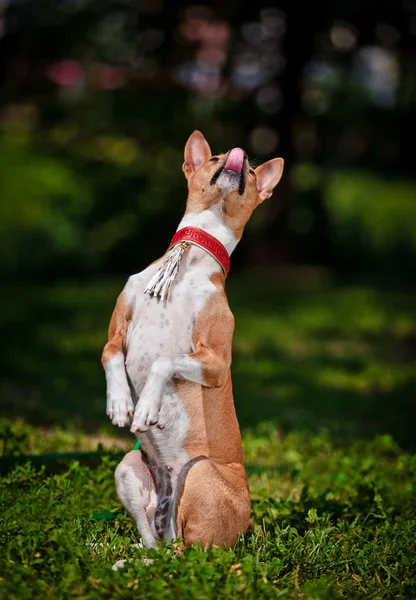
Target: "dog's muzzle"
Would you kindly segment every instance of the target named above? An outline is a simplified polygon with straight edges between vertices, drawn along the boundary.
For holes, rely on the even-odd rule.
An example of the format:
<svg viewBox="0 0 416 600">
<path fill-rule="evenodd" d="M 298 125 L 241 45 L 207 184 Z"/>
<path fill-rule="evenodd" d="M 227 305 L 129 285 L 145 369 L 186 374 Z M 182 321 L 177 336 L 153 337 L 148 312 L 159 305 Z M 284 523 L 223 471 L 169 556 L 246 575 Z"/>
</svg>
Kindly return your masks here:
<svg viewBox="0 0 416 600">
<path fill-rule="evenodd" d="M 243 194 L 245 189 L 245 164 L 247 157 L 245 151 L 240 148 L 233 148 L 228 154 L 224 163 L 216 172 L 213 176 L 210 183 L 211 185 L 216 184 L 226 194 L 236 189 L 238 189 L 239 196 Z"/>
</svg>

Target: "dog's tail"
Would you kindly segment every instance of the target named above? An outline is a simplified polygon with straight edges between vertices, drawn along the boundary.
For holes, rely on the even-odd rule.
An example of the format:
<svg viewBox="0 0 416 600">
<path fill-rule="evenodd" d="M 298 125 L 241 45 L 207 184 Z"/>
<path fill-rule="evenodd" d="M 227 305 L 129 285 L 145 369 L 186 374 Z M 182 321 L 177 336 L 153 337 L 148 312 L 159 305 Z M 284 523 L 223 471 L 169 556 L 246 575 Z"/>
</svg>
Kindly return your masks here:
<svg viewBox="0 0 416 600">
<path fill-rule="evenodd" d="M 167 523 L 168 522 L 167 534 L 165 540 L 170 543 L 177 538 L 177 530 L 176 523 L 178 502 L 183 492 L 186 476 L 193 465 L 194 465 L 202 460 L 208 460 L 208 457 L 202 455 L 190 460 L 184 464 L 179 473 L 176 484 L 169 507 Z"/>
</svg>

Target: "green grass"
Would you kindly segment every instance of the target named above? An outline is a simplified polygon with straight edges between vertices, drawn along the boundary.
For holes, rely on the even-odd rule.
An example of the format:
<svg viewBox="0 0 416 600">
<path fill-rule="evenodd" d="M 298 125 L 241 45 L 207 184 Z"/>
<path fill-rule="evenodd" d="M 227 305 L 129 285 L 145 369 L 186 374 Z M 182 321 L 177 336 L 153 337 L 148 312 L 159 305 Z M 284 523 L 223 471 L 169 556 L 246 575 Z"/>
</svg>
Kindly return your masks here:
<svg viewBox="0 0 416 600">
<path fill-rule="evenodd" d="M 236 320 L 234 347 L 233 378 L 240 423 L 246 427 L 272 419 L 284 432 L 296 430 L 315 432 L 327 427 L 338 440 L 371 437 L 378 434 L 390 434 L 402 445 L 415 448 L 414 429 L 416 425 L 414 406 L 416 398 L 416 303 L 413 296 L 402 293 L 385 292 L 364 286 L 337 286 L 317 284 L 307 280 L 307 274 L 297 283 L 298 288 L 278 288 L 264 278 L 245 288 L 243 279 L 232 284 L 231 300 Z"/>
<path fill-rule="evenodd" d="M 107 458 L 95 469 L 73 462 L 65 472 L 51 474 L 45 469 L 36 472 L 30 465 L 19 466 L 2 478 L 1 484 L 2 514 L 0 561 L 2 565 L 0 596 L 12 600 L 30 598 L 172 598 L 296 598 L 313 599 L 342 597 L 357 598 L 414 598 L 416 593 L 415 524 L 416 458 L 401 451 L 389 436 L 381 436 L 370 442 L 358 441 L 340 449 L 334 446 L 328 435 L 289 434 L 282 439 L 272 427 L 260 429 L 246 434 L 243 441 L 247 461 L 252 465 L 274 465 L 276 471 L 249 474 L 254 520 L 264 530 L 246 534 L 231 551 L 188 549 L 183 555 L 173 558 L 164 547 L 159 555 L 132 547 L 139 539 L 135 526 L 127 515 L 120 512 L 115 520 L 91 520 L 92 513 L 121 510 L 114 489 L 113 475 L 116 462 Z M 50 432 L 48 443 L 28 426 L 13 424 L 13 435 L 38 439 L 42 451 L 55 450 L 58 442 Z M 110 566 L 120 558 L 131 559 L 126 568 L 116 573 Z M 145 556 L 155 559 L 151 566 L 144 563 Z M 91 442 L 85 437 L 84 442 L 88 448 Z M 83 441 L 77 433 L 76 444 Z"/>
<path fill-rule="evenodd" d="M 140 540 L 134 525 L 121 508 L 115 494 L 113 477 L 116 460 L 107 457 L 97 464 L 47 462 L 41 470 L 22 464 L 11 470 L 3 461 L 5 472 L 1 482 L 0 571 L 0 599 L 47 598 L 296 598 L 310 600 L 340 598 L 416 598 L 416 469 L 414 416 L 416 308 L 412 295 L 382 291 L 366 286 L 338 286 L 308 270 L 282 286 L 270 282 L 284 277 L 232 278 L 228 286 L 230 303 L 236 318 L 233 367 L 233 378 L 237 409 L 242 428 L 245 457 L 249 470 L 253 519 L 262 529 L 246 534 L 231 551 L 190 549 L 174 559 L 164 547 L 146 566 L 143 551 L 132 546 Z M 104 412 L 104 380 L 99 360 L 107 323 L 120 283 L 105 281 L 77 287 L 72 284 L 16 290 L 2 301 L 4 339 L 10 340 L 2 364 L 2 402 L 4 419 L 0 421 L 0 451 L 3 456 L 104 449 L 118 452 L 132 449 L 131 435 L 108 425 Z M 110 565 L 122 558 L 132 559 L 123 571 L 113 572 Z M 114 520 L 92 520 L 93 513 L 117 512 Z"/>
</svg>

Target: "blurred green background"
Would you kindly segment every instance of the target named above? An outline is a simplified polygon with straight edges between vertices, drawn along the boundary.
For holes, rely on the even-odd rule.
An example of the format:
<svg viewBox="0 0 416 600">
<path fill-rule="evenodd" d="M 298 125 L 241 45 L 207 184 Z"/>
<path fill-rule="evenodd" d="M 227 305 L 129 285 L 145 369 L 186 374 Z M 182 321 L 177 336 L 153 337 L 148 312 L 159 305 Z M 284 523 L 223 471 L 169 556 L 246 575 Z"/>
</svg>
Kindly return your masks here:
<svg viewBox="0 0 416 600">
<path fill-rule="evenodd" d="M 255 213 L 233 258 L 227 290 L 236 321 L 233 372 L 237 410 L 243 429 L 276 426 L 280 432 L 329 430 L 336 440 L 390 433 L 403 447 L 415 446 L 416 322 L 415 281 L 416 253 L 416 187 L 414 182 L 416 73 L 415 50 L 416 4 L 391 0 L 318 0 L 314 3 L 226 1 L 201 4 L 155 0 L 4 0 L 0 5 L 0 265 L 2 272 L 0 322 L 4 351 L 0 365 L 2 416 L 21 417 L 34 424 L 82 428 L 90 432 L 111 428 L 105 415 L 105 389 L 100 357 L 113 304 L 128 275 L 141 270 L 164 251 L 185 209 L 186 187 L 181 168 L 184 142 L 196 127 L 204 133 L 215 153 L 242 145 L 255 165 L 278 155 L 285 158 L 285 174 L 274 196 Z"/>
</svg>

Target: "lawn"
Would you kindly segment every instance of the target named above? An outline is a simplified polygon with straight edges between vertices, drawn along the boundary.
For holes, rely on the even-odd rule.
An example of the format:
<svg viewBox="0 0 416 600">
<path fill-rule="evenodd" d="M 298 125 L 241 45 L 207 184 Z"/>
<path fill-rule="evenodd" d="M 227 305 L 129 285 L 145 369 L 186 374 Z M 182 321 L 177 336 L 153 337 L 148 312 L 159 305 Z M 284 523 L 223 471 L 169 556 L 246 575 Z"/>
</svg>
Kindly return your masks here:
<svg viewBox="0 0 416 600">
<path fill-rule="evenodd" d="M 3 329 L 10 342 L 2 367 L 3 419 L 0 423 L 2 445 L 0 598 L 14 599 L 35 598 L 273 598 L 416 598 L 416 470 L 414 413 L 416 314 L 415 298 L 403 292 L 389 292 L 370 287 L 331 283 L 324 274 L 306 272 L 277 286 L 271 276 L 248 280 L 234 275 L 228 286 L 231 306 L 236 318 L 233 370 L 234 386 L 252 497 L 253 519 L 261 528 L 242 537 L 231 551 L 190 549 L 174 559 L 166 547 L 158 555 L 134 547 L 139 540 L 134 524 L 122 510 L 115 494 L 113 476 L 118 454 L 133 447 L 129 433 L 111 428 L 104 414 L 104 384 L 99 358 L 109 314 L 120 283 L 104 281 L 85 286 L 68 284 L 25 290 L 24 301 L 16 302 L 17 293 L 2 299 Z M 9 462 L 17 455 L 81 451 L 110 451 L 103 459 L 70 461 L 45 460 L 43 466 Z M 121 558 L 131 559 L 124 570 L 111 571 L 111 565 Z M 154 561 L 146 565 L 145 555 Z"/>
</svg>

